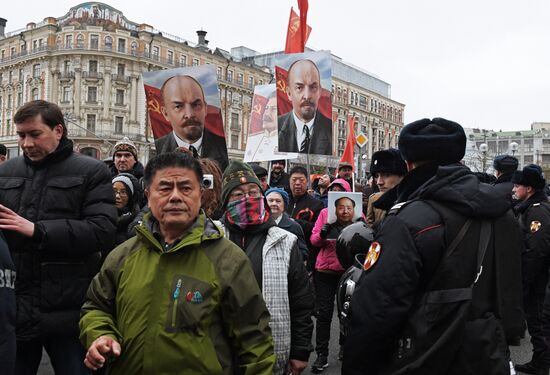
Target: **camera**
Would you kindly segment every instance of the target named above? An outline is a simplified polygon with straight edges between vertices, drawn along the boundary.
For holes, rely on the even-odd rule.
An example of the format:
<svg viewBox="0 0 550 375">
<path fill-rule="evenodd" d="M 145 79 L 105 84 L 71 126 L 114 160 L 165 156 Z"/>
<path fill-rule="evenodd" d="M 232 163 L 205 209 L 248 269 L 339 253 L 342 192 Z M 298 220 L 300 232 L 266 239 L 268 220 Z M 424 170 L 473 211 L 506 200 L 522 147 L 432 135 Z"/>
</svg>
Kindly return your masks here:
<svg viewBox="0 0 550 375">
<path fill-rule="evenodd" d="M 212 174 L 204 174 L 203 177 L 203 181 L 202 183 L 204 188 L 211 189 L 215 188 L 214 187 L 214 179 Z"/>
</svg>

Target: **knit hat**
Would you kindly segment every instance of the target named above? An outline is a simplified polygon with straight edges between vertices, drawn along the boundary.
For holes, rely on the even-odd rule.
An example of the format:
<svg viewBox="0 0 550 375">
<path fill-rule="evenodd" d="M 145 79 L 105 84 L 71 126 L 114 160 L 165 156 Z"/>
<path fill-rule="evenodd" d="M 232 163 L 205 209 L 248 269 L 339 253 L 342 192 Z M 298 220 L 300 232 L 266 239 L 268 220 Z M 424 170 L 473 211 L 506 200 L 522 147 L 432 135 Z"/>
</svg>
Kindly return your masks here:
<svg viewBox="0 0 550 375">
<path fill-rule="evenodd" d="M 124 137 L 124 138 L 116 143 L 114 148 L 113 155 L 113 160 L 116 153 L 120 151 L 131 152 L 137 162 L 138 159 L 137 154 L 137 149 L 135 145 L 128 137 Z"/>
<path fill-rule="evenodd" d="M 229 165 L 225 170 L 222 177 L 222 204 L 224 208 L 227 203 L 229 195 L 233 189 L 241 185 L 251 183 L 255 183 L 261 190 L 261 184 L 258 178 L 252 169 L 249 165 L 241 161 L 232 161 Z"/>
<path fill-rule="evenodd" d="M 370 169 L 370 174 L 381 173 L 389 173 L 401 176 L 405 175 L 407 172 L 407 168 L 406 164 L 402 158 L 401 153 L 396 149 L 390 148 L 390 149 L 378 151 L 373 154 Z"/>
<path fill-rule="evenodd" d="M 500 172 L 505 173 L 513 172 L 517 170 L 518 166 L 518 159 L 513 156 L 507 155 L 500 155 L 495 157 L 493 164 L 494 169 Z"/>
<path fill-rule="evenodd" d="M 130 173 L 120 173 L 112 179 L 112 185 L 116 182 L 120 182 L 124 184 L 126 188 L 128 195 L 128 207 L 132 207 L 134 203 L 136 198 L 141 195 L 141 191 L 138 180 Z"/>
<path fill-rule="evenodd" d="M 254 172 L 258 178 L 265 176 L 267 176 L 267 172 L 268 173 L 266 169 L 257 164 L 253 163 L 254 164 L 249 164 Z"/>
<path fill-rule="evenodd" d="M 529 164 L 520 171 L 515 171 L 512 178 L 512 183 L 525 186 L 530 186 L 536 190 L 542 190 L 546 184 L 545 178 L 541 168 L 537 165 Z"/>
<path fill-rule="evenodd" d="M 268 195 L 272 193 L 276 193 L 280 194 L 284 202 L 285 208 L 288 206 L 289 202 L 289 196 L 287 192 L 283 189 L 278 187 L 272 187 L 267 190 L 264 195 L 265 195 L 266 199 Z"/>
<path fill-rule="evenodd" d="M 416 121 L 407 125 L 401 130 L 399 138 L 399 149 L 405 161 L 435 161 L 442 165 L 457 163 L 464 157 L 466 144 L 466 137 L 462 126 L 457 123 L 441 118 L 435 118 L 432 120 L 428 119 L 424 119 Z"/>
</svg>

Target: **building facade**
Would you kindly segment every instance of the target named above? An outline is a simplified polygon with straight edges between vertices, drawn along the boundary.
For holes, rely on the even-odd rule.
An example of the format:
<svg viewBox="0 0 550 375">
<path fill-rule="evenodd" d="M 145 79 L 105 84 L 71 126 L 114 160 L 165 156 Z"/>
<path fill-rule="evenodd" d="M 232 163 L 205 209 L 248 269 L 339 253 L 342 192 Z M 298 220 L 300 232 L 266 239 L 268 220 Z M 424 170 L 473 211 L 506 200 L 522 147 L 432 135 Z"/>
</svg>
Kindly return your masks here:
<svg viewBox="0 0 550 375">
<path fill-rule="evenodd" d="M 223 117 L 229 157 L 242 159 L 246 143 L 254 86 L 273 82 L 273 64 L 266 58 L 277 54 L 261 55 L 243 46 L 229 51 L 209 48 L 205 30 L 198 31 L 196 43 L 157 30 L 148 24 L 131 22 L 120 11 L 102 3 L 90 2 L 72 7 L 67 14 L 59 18 L 49 17 L 38 23 L 29 23 L 25 28 L 5 33 L 6 20 L 0 19 L 0 142 L 7 145 L 10 157 L 19 154 L 13 116 L 20 106 L 29 100 L 42 99 L 58 103 L 66 116 L 69 133 L 78 151 L 100 159 L 110 157 L 115 142 L 125 136 L 135 141 L 142 162 L 146 162 L 154 153 L 154 142 L 148 122 L 142 72 L 205 64 L 215 65 L 218 76 Z M 348 114 L 356 116 L 357 132 L 363 132 L 370 140 L 365 148 L 357 151 L 359 163 L 367 164 L 373 152 L 383 148 L 396 147 L 399 132 L 403 125 L 404 105 L 391 99 L 389 85 L 378 78 L 334 56 L 332 97 L 335 128 L 333 143 L 339 156 L 343 152 L 347 133 L 346 119 Z M 338 156 L 328 161 L 331 166 L 337 163 Z"/>
</svg>

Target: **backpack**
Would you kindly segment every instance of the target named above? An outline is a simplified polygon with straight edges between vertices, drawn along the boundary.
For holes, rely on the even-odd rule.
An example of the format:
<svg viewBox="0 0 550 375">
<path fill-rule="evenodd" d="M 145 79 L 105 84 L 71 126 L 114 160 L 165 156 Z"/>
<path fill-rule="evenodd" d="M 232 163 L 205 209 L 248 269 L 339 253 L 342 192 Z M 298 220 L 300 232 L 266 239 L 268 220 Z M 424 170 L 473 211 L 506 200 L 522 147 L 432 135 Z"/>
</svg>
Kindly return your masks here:
<svg viewBox="0 0 550 375">
<path fill-rule="evenodd" d="M 403 326 L 387 366 L 380 373 L 386 375 L 408 374 L 413 375 L 466 375 L 510 375 L 508 347 L 500 320 L 493 313 L 489 302 L 485 303 L 482 299 L 491 299 L 480 290 L 479 281 L 483 288 L 493 288 L 498 267 L 493 267 L 492 275 L 483 274 L 483 267 L 495 262 L 495 252 L 490 248 L 493 223 L 489 220 L 477 220 L 463 217 L 447 207 L 432 201 L 424 201 L 435 209 L 441 216 L 445 225 L 446 244 L 449 244 L 433 276 L 425 289 L 418 294 L 414 304 Z"/>
</svg>

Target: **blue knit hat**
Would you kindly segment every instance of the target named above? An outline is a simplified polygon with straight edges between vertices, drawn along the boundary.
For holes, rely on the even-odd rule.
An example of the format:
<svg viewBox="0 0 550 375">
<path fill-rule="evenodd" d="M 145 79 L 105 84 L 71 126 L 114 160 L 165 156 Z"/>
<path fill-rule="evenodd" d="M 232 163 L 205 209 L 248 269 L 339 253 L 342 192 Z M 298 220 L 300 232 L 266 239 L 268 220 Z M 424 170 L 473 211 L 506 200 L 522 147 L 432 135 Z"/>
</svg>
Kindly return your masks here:
<svg viewBox="0 0 550 375">
<path fill-rule="evenodd" d="M 289 202 L 289 196 L 287 192 L 283 189 L 278 187 L 271 187 L 264 194 L 266 198 L 270 193 L 276 193 L 280 194 L 283 199 L 286 208 L 288 206 Z"/>
</svg>

